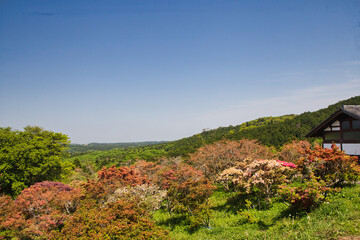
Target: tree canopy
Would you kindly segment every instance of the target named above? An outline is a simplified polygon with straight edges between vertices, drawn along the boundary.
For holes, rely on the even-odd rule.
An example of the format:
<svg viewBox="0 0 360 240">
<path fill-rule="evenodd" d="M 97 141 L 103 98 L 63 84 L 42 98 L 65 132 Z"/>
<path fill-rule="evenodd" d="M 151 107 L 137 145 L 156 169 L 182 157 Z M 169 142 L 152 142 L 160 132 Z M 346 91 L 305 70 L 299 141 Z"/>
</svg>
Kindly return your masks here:
<svg viewBox="0 0 360 240">
<path fill-rule="evenodd" d="M 10 128 L 0 128 L 0 192 L 12 195 L 17 195 L 25 188 L 37 182 L 48 180 L 56 180 L 60 178 L 62 171 L 62 165 L 61 161 L 62 153 L 65 150 L 69 143 L 68 136 L 63 134 L 45 130 L 36 126 L 26 126 L 23 131 L 13 130 Z"/>
</svg>

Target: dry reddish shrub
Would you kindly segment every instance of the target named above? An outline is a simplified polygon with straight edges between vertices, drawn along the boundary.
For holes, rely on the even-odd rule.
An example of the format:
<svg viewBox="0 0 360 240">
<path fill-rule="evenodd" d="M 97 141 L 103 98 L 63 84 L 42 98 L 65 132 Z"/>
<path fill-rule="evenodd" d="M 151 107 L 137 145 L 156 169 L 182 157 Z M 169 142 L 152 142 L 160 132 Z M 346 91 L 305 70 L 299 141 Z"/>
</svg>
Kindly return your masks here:
<svg viewBox="0 0 360 240">
<path fill-rule="evenodd" d="M 5 220 L 0 222 L 2 228 L 11 230 L 14 235 L 21 238 L 31 238 L 44 239 L 48 238 L 51 230 L 57 229 L 69 218 L 72 213 L 76 211 L 82 197 L 79 189 L 72 188 L 65 184 L 56 182 L 44 181 L 35 184 L 26 189 L 24 189 L 14 202 L 12 208 L 13 212 L 8 212 Z"/>
<path fill-rule="evenodd" d="M 286 144 L 282 147 L 280 152 L 279 155 L 279 159 L 284 161 L 291 162 L 297 164 L 300 158 L 306 156 L 306 151 L 312 147 L 311 143 L 307 141 L 297 141 L 295 140 L 290 143 Z"/>
<path fill-rule="evenodd" d="M 154 224 L 154 223 L 143 209 L 129 201 L 122 200 L 110 203 L 105 206 L 99 205 L 95 199 L 88 198 L 84 200 L 79 208 L 68 221 L 65 222 L 63 227 L 60 232 L 53 231 L 52 239 L 166 239 L 168 232 Z"/>
<path fill-rule="evenodd" d="M 155 184 L 159 182 L 158 174 L 157 174 L 159 170 L 160 170 L 162 166 L 160 164 L 152 162 L 147 162 L 143 160 L 139 160 L 141 161 L 137 161 L 134 165 L 134 167 L 142 176 L 146 176 L 150 183 L 154 183 Z"/>
<path fill-rule="evenodd" d="M 170 166 L 166 166 L 161 169 L 158 174 L 159 174 L 161 180 L 161 186 L 165 189 L 167 189 L 167 208 L 170 212 L 174 211 L 185 215 L 190 222 L 191 226 L 204 225 L 208 227 L 210 223 L 210 217 L 211 213 L 209 199 L 215 187 L 211 184 L 210 180 L 204 177 L 203 173 L 192 166 L 184 163 L 181 163 Z"/>
<path fill-rule="evenodd" d="M 198 169 L 203 171 L 206 177 L 214 181 L 216 180 L 222 171 L 226 169 L 234 166 L 236 162 L 240 162 L 246 158 L 257 159 L 262 158 L 266 159 L 274 157 L 269 148 L 260 144 L 255 140 L 244 139 L 239 141 L 234 141 L 224 140 L 207 145 L 198 149 L 198 151 L 190 155 L 190 159 L 192 164 Z"/>
<path fill-rule="evenodd" d="M 343 183 L 345 181 L 349 181 L 354 182 L 359 178 L 360 174 L 360 167 L 358 163 L 358 157 L 346 155 L 344 151 L 339 150 L 339 149 L 334 143 L 330 149 L 324 149 L 319 146 L 315 146 L 315 150 L 307 149 L 306 152 L 306 157 L 301 158 L 298 164 L 298 168 L 306 178 L 310 178 L 314 175 L 327 183 L 327 186 L 330 186 Z"/>
<path fill-rule="evenodd" d="M 97 172 L 99 177 L 98 181 L 90 180 L 86 183 L 83 186 L 86 191 L 86 193 L 89 197 L 98 199 L 99 201 L 106 202 L 106 198 L 110 195 L 113 194 L 116 189 L 127 186 L 133 186 L 145 184 L 150 183 L 146 175 L 142 175 L 134 166 L 128 167 L 121 167 L 117 168 L 114 166 L 110 168 L 105 167 L 101 170 Z"/>
</svg>

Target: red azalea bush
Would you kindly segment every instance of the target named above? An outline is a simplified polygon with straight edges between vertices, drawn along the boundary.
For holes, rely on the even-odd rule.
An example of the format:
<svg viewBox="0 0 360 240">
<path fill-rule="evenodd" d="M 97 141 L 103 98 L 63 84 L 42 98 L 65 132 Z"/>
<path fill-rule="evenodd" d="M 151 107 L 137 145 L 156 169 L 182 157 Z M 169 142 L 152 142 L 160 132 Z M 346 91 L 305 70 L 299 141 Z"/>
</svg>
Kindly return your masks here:
<svg viewBox="0 0 360 240">
<path fill-rule="evenodd" d="M 358 157 L 346 155 L 343 150 L 342 152 L 334 143 L 331 148 L 332 149 L 323 148 L 316 146 L 314 150 L 308 149 L 306 151 L 306 157 L 301 158 L 298 165 L 299 169 L 305 177 L 309 178 L 313 174 L 326 182 L 328 186 L 330 186 L 343 183 L 345 181 L 349 181 L 354 182 L 359 178 L 360 172 L 360 167 L 358 163 Z"/>
<path fill-rule="evenodd" d="M 280 185 L 278 192 L 283 198 L 287 202 L 293 207 L 298 210 L 302 210 L 309 211 L 317 207 L 320 203 L 324 202 L 327 196 L 332 193 L 339 192 L 341 188 L 332 188 L 326 187 L 325 182 L 321 180 L 319 181 L 314 177 L 309 181 L 305 182 L 302 186 L 298 186 Z"/>
<path fill-rule="evenodd" d="M 90 180 L 86 183 L 83 186 L 85 190 L 87 195 L 100 201 L 106 202 L 106 198 L 110 195 L 113 194 L 116 189 L 127 186 L 133 186 L 145 184 L 149 183 L 147 176 L 142 175 L 134 166 L 128 167 L 121 167 L 117 168 L 115 166 L 108 168 L 105 167 L 101 170 L 97 172 L 99 177 L 98 181 Z"/>
<path fill-rule="evenodd" d="M 172 165 L 163 167 L 158 173 L 161 180 L 161 186 L 165 189 L 167 189 L 167 211 L 180 213 L 186 215 L 188 220 L 190 220 L 192 226 L 204 225 L 208 227 L 210 223 L 209 221 L 211 212 L 210 209 L 209 198 L 215 188 L 208 179 L 205 178 L 202 172 L 187 164 L 183 163 L 176 163 Z"/>
<path fill-rule="evenodd" d="M 21 193 L 13 203 L 9 202 L 10 200 L 5 198 L 12 210 L 11 212 L 7 212 L 6 219 L 0 223 L 1 228 L 11 230 L 14 235 L 21 238 L 31 238 L 46 239 L 51 231 L 60 227 L 69 218 L 71 214 L 75 212 L 80 203 L 82 196 L 80 190 L 68 186 L 62 183 L 57 182 L 43 181 L 35 184 L 23 190 Z"/>
<path fill-rule="evenodd" d="M 88 198 L 84 200 L 79 208 L 68 221 L 65 222 L 63 227 L 60 232 L 53 231 L 52 239 L 166 239 L 168 232 L 159 227 L 157 227 L 144 210 L 135 204 L 125 200 L 119 201 L 102 206 L 94 199 Z"/>
<path fill-rule="evenodd" d="M 163 166 L 158 163 L 152 162 L 148 162 L 143 160 L 139 160 L 141 161 L 137 161 L 134 165 L 134 167 L 142 176 L 146 176 L 150 183 L 157 184 L 158 184 L 160 180 L 159 179 L 158 172 L 162 167 Z"/>
</svg>

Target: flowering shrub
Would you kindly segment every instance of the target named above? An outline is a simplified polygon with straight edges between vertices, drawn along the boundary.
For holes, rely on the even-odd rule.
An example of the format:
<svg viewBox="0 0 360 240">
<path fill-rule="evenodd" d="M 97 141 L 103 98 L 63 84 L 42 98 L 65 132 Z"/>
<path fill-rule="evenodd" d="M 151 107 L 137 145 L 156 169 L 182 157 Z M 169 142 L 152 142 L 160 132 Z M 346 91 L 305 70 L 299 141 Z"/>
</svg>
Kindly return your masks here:
<svg viewBox="0 0 360 240">
<path fill-rule="evenodd" d="M 146 176 L 140 174 L 140 172 L 132 166 L 130 167 L 122 167 L 118 168 L 114 167 L 108 168 L 105 167 L 97 173 L 99 177 L 98 181 L 90 180 L 86 183 L 83 186 L 85 190 L 87 195 L 92 198 L 98 199 L 98 201 L 105 203 L 108 196 L 114 193 L 115 190 L 126 186 L 133 186 L 145 184 L 149 182 Z"/>
<path fill-rule="evenodd" d="M 167 232 L 161 228 L 156 226 L 143 209 L 129 201 L 122 200 L 102 206 L 94 199 L 86 198 L 78 209 L 69 220 L 65 222 L 60 232 L 53 231 L 52 239 L 166 239 Z"/>
<path fill-rule="evenodd" d="M 166 195 L 167 208 L 169 212 L 175 212 L 186 215 L 192 226 L 200 224 L 207 226 L 209 225 L 210 213 L 209 197 L 210 197 L 213 191 L 214 187 L 209 180 L 205 178 L 202 172 L 187 164 L 183 163 L 176 163 L 172 165 L 163 167 L 158 173 L 161 180 L 161 186 L 163 189 L 167 189 L 167 197 Z"/>
<path fill-rule="evenodd" d="M 10 196 L 4 195 L 0 195 L 0 239 L 4 239 L 5 236 L 9 238 L 10 239 L 15 237 L 11 230 L 10 230 L 6 224 L 5 227 L 3 223 L 8 220 L 8 217 L 13 213 L 15 209 L 14 206 L 14 202 Z"/>
<path fill-rule="evenodd" d="M 65 184 L 56 182 L 44 181 L 35 184 L 23 190 L 21 193 L 13 203 L 12 212 L 8 212 L 5 220 L 0 223 L 2 228 L 11 230 L 17 237 L 34 238 L 42 238 L 46 239 L 50 231 L 58 228 L 69 218 L 72 213 L 76 211 L 82 197 L 80 190 L 72 188 Z M 10 199 L 4 199 L 8 202 Z"/>
<path fill-rule="evenodd" d="M 280 152 L 279 155 L 279 159 L 284 161 L 291 162 L 297 164 L 300 158 L 306 156 L 307 149 L 310 149 L 312 145 L 311 144 L 310 142 L 306 141 L 297 141 L 295 140 L 290 143 L 286 144 L 282 147 Z"/>
<path fill-rule="evenodd" d="M 146 176 L 149 180 L 149 182 L 155 184 L 159 184 L 160 181 L 157 172 L 161 169 L 162 165 L 152 162 L 147 162 L 143 160 L 139 160 L 141 161 L 137 161 L 134 165 L 134 167 L 142 176 Z"/>
<path fill-rule="evenodd" d="M 158 186 L 154 185 L 142 184 L 144 185 L 138 185 L 134 187 L 125 187 L 115 190 L 114 194 L 110 195 L 107 201 L 109 203 L 113 203 L 120 200 L 127 200 L 149 211 L 153 211 L 159 209 L 162 201 L 165 197 L 167 192 L 166 190 L 160 190 Z"/>
<path fill-rule="evenodd" d="M 224 170 L 220 176 L 218 180 L 225 184 L 232 183 L 235 189 L 242 189 L 246 191 L 246 193 L 257 193 L 259 198 L 265 197 L 268 201 L 276 192 L 277 186 L 283 183 L 288 182 L 288 178 L 293 174 L 293 170 L 291 168 L 283 166 L 283 165 L 275 160 L 257 160 L 251 161 L 249 158 L 246 165 L 244 162 L 239 162 L 237 166 Z"/>
<path fill-rule="evenodd" d="M 195 165 L 197 169 L 202 170 L 206 177 L 214 181 L 218 178 L 222 171 L 231 167 L 235 166 L 236 162 L 242 161 L 247 158 L 257 159 L 260 158 L 271 158 L 273 155 L 270 150 L 266 147 L 260 144 L 255 140 L 244 139 L 239 141 L 233 141 L 225 140 L 213 143 L 200 148 L 195 153 L 190 155 L 191 163 Z"/>
<path fill-rule="evenodd" d="M 297 164 L 296 166 L 295 164 L 291 162 L 287 162 L 278 160 L 275 160 L 283 166 L 293 168 L 297 168 Z"/>
<path fill-rule="evenodd" d="M 356 181 L 360 174 L 360 167 L 357 162 L 358 158 L 354 156 L 347 155 L 342 151 L 333 143 L 331 149 L 323 148 L 316 146 L 314 150 L 308 149 L 306 151 L 306 157 L 301 158 L 298 165 L 299 169 L 305 177 L 309 179 L 311 176 L 313 174 L 326 182 L 328 186 L 342 183 L 345 181 Z"/>
<path fill-rule="evenodd" d="M 303 186 L 298 186 L 300 187 L 285 185 L 280 185 L 278 192 L 283 198 L 287 202 L 297 209 L 300 210 L 310 211 L 316 207 L 322 202 L 323 202 L 330 193 L 338 192 L 341 190 L 338 188 L 332 188 L 326 187 L 325 182 L 321 180 L 319 181 L 314 177 L 309 181 L 305 182 Z"/>
</svg>

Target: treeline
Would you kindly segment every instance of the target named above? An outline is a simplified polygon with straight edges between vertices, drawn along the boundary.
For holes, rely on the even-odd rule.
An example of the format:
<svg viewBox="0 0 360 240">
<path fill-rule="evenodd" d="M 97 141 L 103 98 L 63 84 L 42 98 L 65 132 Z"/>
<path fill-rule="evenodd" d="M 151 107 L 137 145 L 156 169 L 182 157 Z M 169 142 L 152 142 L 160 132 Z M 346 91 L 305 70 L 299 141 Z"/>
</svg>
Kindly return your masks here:
<svg viewBox="0 0 360 240">
<path fill-rule="evenodd" d="M 99 143 L 79 144 L 70 144 L 69 148 L 69 152 L 72 156 L 84 154 L 84 153 L 94 151 L 105 151 L 115 149 L 123 149 L 137 147 L 147 146 L 157 144 L 164 143 L 167 141 L 147 141 L 143 142 L 131 142 L 111 143 Z"/>
</svg>

